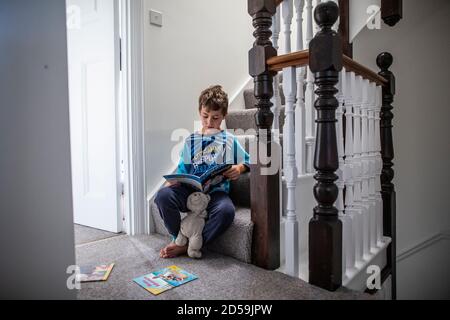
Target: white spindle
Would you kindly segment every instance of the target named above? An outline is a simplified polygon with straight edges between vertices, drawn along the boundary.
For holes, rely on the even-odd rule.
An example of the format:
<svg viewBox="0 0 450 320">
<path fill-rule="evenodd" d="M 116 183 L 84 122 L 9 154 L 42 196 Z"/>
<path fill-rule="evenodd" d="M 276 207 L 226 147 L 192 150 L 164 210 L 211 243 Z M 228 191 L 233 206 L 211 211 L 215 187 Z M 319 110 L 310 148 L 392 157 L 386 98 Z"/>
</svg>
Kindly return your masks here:
<svg viewBox="0 0 450 320">
<path fill-rule="evenodd" d="M 356 217 L 354 206 L 354 191 L 353 168 L 353 159 L 354 155 L 353 148 L 353 103 L 351 82 L 352 74 L 354 79 L 354 74 L 350 72 L 345 72 L 344 68 L 345 76 L 343 79 L 342 87 L 345 101 L 345 144 L 344 181 L 346 193 L 345 194 L 345 213 L 349 219 L 349 231 L 345 236 L 347 240 L 346 259 L 347 271 L 351 271 L 354 269 L 356 261 L 355 262 L 356 249 L 355 245 L 356 241 L 355 237 Z"/>
<path fill-rule="evenodd" d="M 375 192 L 375 178 L 376 164 L 375 141 L 375 114 L 374 114 L 376 94 L 376 86 L 374 82 L 371 82 L 369 88 L 369 94 L 370 100 L 368 113 L 369 125 L 369 157 L 370 161 L 369 166 L 369 199 L 372 209 L 370 212 L 370 250 L 372 251 L 376 249 L 377 225 L 377 210 L 378 210 Z"/>
<path fill-rule="evenodd" d="M 377 246 L 380 247 L 384 244 L 382 243 L 383 235 L 383 205 L 381 193 L 381 173 L 383 164 L 381 154 L 381 145 L 380 122 L 380 115 L 382 103 L 382 88 L 379 86 L 377 86 L 376 93 L 376 98 L 375 121 L 375 139 L 376 145 L 375 149 L 377 154 L 376 161 L 376 180 L 375 178 L 376 185 L 375 185 L 377 204 L 378 202 L 377 219 Z"/>
<path fill-rule="evenodd" d="M 345 72 L 344 70 L 339 73 L 339 81 L 337 86 L 338 92 L 337 96 L 338 102 L 338 107 L 336 111 L 337 123 L 336 128 L 337 146 L 339 167 L 336 172 L 338 179 L 336 183 L 338 188 L 338 197 L 336 203 L 336 207 L 338 211 L 338 214 L 343 226 L 342 249 L 342 276 L 345 278 L 347 266 L 346 261 L 347 251 L 350 247 L 346 236 L 350 233 L 349 226 L 349 219 L 345 213 L 344 215 L 344 194 L 343 196 L 344 188 L 344 150 L 343 127 L 342 117 L 343 118 L 344 99 L 343 84 L 345 77 Z"/>
<path fill-rule="evenodd" d="M 287 199 L 286 214 L 285 229 L 286 237 L 285 239 L 286 273 L 292 276 L 298 276 L 299 259 L 298 258 L 298 224 L 296 210 L 296 185 L 298 173 L 296 168 L 295 151 L 294 115 L 294 108 L 296 92 L 296 69 L 293 67 L 283 69 L 283 88 L 286 99 L 285 109 L 286 114 L 286 118 L 284 147 L 286 148 L 286 166 L 284 171 L 287 189 Z"/>
<path fill-rule="evenodd" d="M 362 78 L 355 75 L 352 71 L 352 94 L 354 98 L 354 140 L 353 138 L 354 146 L 353 177 L 354 179 L 354 200 L 353 205 L 356 215 L 355 237 L 356 255 L 356 262 L 363 262 L 363 210 L 361 194 L 362 173 L 361 152 L 361 114 L 360 112 L 362 100 Z"/>
<path fill-rule="evenodd" d="M 362 93 L 361 116 L 361 133 L 362 137 L 361 139 L 362 155 L 361 159 L 362 165 L 362 184 L 361 193 L 363 209 L 363 255 L 365 260 L 369 260 L 370 250 L 370 229 L 369 224 L 371 207 L 369 201 L 369 173 L 368 132 L 368 109 L 369 101 L 368 93 L 369 82 L 365 78 L 362 82 Z"/>
<path fill-rule="evenodd" d="M 306 118 L 304 98 L 304 80 L 306 71 L 304 67 L 297 68 L 297 101 L 295 113 L 295 135 L 297 168 L 302 175 L 306 173 L 306 126 Z M 294 6 L 296 10 L 297 33 L 296 42 L 296 50 L 299 51 L 303 50 L 303 18 L 304 0 L 294 0 Z"/>
<path fill-rule="evenodd" d="M 286 158 L 284 171 L 287 189 L 287 198 L 285 228 L 285 246 L 286 268 L 286 273 L 292 276 L 298 277 L 299 273 L 298 230 L 298 224 L 296 210 L 296 186 L 298 173 L 296 165 L 295 152 L 295 137 L 294 124 L 295 118 L 294 111 L 294 107 L 296 100 L 296 92 L 297 88 L 296 79 L 296 67 L 283 68 L 283 89 L 286 101 L 285 106 L 285 111 L 284 142 L 284 146 Z M 282 4 L 282 9 L 285 28 L 284 32 L 286 49 L 290 52 L 291 48 L 290 30 L 293 16 L 293 4 L 292 0 L 285 0 Z"/>
<path fill-rule="evenodd" d="M 306 169 L 307 173 L 312 173 L 313 171 L 314 143 L 315 145 L 315 113 L 314 104 L 315 100 L 314 85 L 314 76 L 308 66 L 307 70 L 305 100 L 306 126 Z M 306 0 L 306 46 L 308 49 L 309 44 L 313 37 L 313 11 L 312 0 Z"/>
<path fill-rule="evenodd" d="M 280 85 L 280 78 L 278 74 L 274 78 L 274 95 L 271 101 L 273 105 L 272 110 L 274 117 L 272 131 L 274 141 L 278 143 L 280 142 L 280 132 L 279 121 L 281 104 Z M 279 48 L 279 38 L 281 21 L 280 6 L 278 6 L 276 13 L 273 17 L 272 30 L 272 40 L 273 46 L 277 51 Z"/>
<path fill-rule="evenodd" d="M 291 53 L 292 49 L 291 42 L 291 33 L 292 35 L 291 27 L 293 16 L 293 4 L 292 0 L 282 1 L 282 13 L 284 28 L 284 38 L 285 52 L 283 53 Z"/>
<path fill-rule="evenodd" d="M 284 47 L 284 54 L 291 53 L 292 49 L 291 38 L 292 32 L 293 6 L 293 0 L 283 1 L 281 6 L 282 18 L 283 31 Z M 283 168 L 287 167 L 286 159 L 287 161 L 287 156 L 286 152 L 287 148 L 283 147 L 282 151 L 283 155 Z M 286 135 L 286 128 L 288 122 L 284 121 L 283 131 L 284 133 L 284 138 Z M 284 81 L 284 71 L 283 73 L 283 83 Z M 286 120 L 286 113 L 285 118 Z M 284 92 L 284 86 L 283 89 Z"/>
</svg>

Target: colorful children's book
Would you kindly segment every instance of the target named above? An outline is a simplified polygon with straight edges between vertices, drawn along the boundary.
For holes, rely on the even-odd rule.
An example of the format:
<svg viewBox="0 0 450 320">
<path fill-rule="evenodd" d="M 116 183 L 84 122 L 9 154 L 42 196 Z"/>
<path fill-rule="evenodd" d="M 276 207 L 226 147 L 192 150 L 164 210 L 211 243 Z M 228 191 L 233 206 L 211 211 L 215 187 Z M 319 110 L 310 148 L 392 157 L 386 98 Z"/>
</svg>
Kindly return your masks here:
<svg viewBox="0 0 450 320">
<path fill-rule="evenodd" d="M 81 266 L 80 269 L 80 274 L 77 275 L 77 280 L 80 282 L 86 282 L 105 281 L 107 280 L 114 266 L 114 262 L 110 264 L 105 264 L 94 266 Z"/>
<path fill-rule="evenodd" d="M 230 164 L 221 164 L 216 166 L 215 166 L 201 175 L 202 176 L 198 176 L 189 174 L 175 174 L 165 175 L 164 177 L 168 182 L 177 183 L 182 183 L 190 185 L 202 192 L 207 192 L 214 186 L 228 179 L 222 174 L 233 166 Z"/>
<path fill-rule="evenodd" d="M 190 273 L 174 265 L 155 272 L 134 279 L 132 280 L 141 286 L 148 291 L 155 295 L 157 295 L 161 293 L 184 284 L 193 280 L 198 279 L 196 275 Z"/>
</svg>

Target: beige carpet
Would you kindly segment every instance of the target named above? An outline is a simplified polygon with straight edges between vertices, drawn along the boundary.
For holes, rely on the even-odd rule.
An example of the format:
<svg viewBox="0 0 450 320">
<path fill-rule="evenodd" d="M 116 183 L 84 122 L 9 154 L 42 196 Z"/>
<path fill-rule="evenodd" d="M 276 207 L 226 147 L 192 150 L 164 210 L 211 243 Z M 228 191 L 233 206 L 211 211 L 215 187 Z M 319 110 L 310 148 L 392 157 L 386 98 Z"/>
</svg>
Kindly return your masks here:
<svg viewBox="0 0 450 320">
<path fill-rule="evenodd" d="M 78 245 L 93 242 L 104 239 L 117 236 L 121 234 L 117 234 L 106 231 L 96 229 L 76 224 L 74 225 L 75 235 L 75 244 Z"/>
<path fill-rule="evenodd" d="M 104 299 L 175 300 L 206 300 L 210 299 L 219 300 L 230 300 L 253 299 L 258 300 L 269 299 L 273 300 L 286 299 L 293 300 L 308 299 L 370 299 L 370 296 L 345 290 L 336 293 L 332 293 L 312 286 L 299 279 L 293 278 L 281 273 L 265 270 L 216 253 L 206 252 L 201 260 L 194 260 L 187 257 L 183 257 L 167 260 L 159 258 L 159 250 L 169 241 L 165 237 L 155 235 L 134 237 L 124 236 L 113 237 L 87 244 L 76 246 L 77 265 L 108 263 L 115 262 L 115 266 L 108 281 L 104 282 L 82 284 L 81 289 L 78 294 L 78 299 Z M 197 275 L 199 279 L 165 292 L 158 296 L 154 296 L 132 281 L 135 278 L 171 265 L 176 265 L 188 271 Z"/>
</svg>

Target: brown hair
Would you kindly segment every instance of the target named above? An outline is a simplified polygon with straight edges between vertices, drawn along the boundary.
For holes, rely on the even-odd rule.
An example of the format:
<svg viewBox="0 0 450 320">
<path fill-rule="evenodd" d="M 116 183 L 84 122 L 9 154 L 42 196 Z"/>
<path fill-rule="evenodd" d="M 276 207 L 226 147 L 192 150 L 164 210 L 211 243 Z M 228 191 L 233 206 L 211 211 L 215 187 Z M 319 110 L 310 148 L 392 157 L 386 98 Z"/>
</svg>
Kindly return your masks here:
<svg viewBox="0 0 450 320">
<path fill-rule="evenodd" d="M 203 106 L 208 110 L 216 111 L 221 110 L 223 115 L 227 115 L 228 111 L 228 95 L 223 90 L 221 85 L 216 85 L 208 88 L 203 91 L 202 92 L 199 98 L 199 112 L 201 112 Z"/>
</svg>

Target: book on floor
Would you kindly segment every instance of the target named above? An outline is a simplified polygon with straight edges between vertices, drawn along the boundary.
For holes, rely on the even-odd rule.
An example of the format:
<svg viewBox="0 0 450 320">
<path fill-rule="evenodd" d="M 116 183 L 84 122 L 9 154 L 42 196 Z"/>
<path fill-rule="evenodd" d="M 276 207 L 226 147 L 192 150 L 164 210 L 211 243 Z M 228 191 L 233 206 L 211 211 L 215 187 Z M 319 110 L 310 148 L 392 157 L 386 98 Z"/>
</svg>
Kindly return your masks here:
<svg viewBox="0 0 450 320">
<path fill-rule="evenodd" d="M 175 183 L 181 183 L 190 185 L 195 188 L 202 192 L 206 192 L 214 186 L 219 184 L 228 179 L 222 174 L 233 166 L 230 164 L 221 164 L 216 166 L 215 166 L 201 175 L 202 176 L 198 176 L 189 174 L 175 174 L 165 175 L 164 177 L 168 182 Z"/>
<path fill-rule="evenodd" d="M 134 279 L 132 280 L 146 290 L 155 295 L 161 294 L 161 293 L 171 289 L 182 285 L 199 278 L 195 275 L 190 273 L 174 265 Z"/>
<path fill-rule="evenodd" d="M 113 263 L 109 264 L 92 265 L 86 266 L 80 266 L 80 274 L 77 275 L 77 280 L 80 282 L 87 282 L 106 281 L 108 278 L 115 264 Z"/>
</svg>

